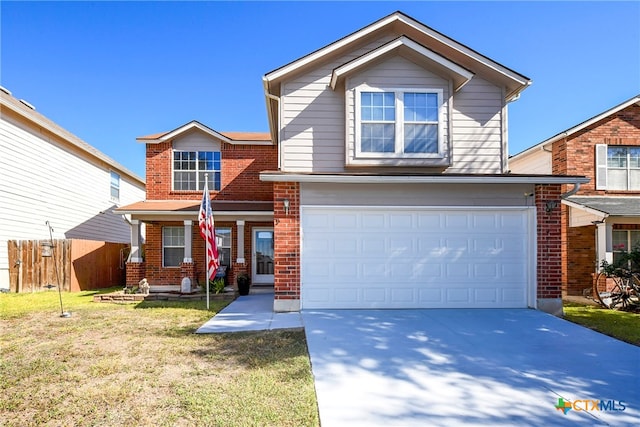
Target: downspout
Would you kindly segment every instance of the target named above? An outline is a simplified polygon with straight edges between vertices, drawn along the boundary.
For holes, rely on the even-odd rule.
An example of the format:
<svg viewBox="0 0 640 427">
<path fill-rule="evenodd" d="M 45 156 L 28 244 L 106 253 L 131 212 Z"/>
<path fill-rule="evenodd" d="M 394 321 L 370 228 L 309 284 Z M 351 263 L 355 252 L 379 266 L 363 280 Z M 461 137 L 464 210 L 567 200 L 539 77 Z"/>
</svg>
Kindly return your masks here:
<svg viewBox="0 0 640 427">
<path fill-rule="evenodd" d="M 573 183 L 574 188 L 568 191 L 560 195 L 561 199 L 565 199 L 575 194 L 579 191 L 581 185 L 579 182 L 575 182 L 576 183 Z"/>
</svg>

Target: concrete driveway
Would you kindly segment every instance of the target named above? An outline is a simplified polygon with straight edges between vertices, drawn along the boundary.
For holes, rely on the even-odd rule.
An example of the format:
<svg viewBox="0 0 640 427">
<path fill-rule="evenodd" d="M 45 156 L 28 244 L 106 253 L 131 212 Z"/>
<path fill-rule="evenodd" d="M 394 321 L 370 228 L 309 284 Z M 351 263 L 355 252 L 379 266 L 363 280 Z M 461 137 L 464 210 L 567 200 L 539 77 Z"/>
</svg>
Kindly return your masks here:
<svg viewBox="0 0 640 427">
<path fill-rule="evenodd" d="M 599 425 L 640 425 L 640 347 L 624 343 L 536 310 L 457 310 L 337 310 L 303 311 L 302 315 L 311 359 L 322 426 L 417 426 L 498 425 L 521 426 Z M 571 408 L 565 411 L 556 409 L 561 397 Z"/>
</svg>

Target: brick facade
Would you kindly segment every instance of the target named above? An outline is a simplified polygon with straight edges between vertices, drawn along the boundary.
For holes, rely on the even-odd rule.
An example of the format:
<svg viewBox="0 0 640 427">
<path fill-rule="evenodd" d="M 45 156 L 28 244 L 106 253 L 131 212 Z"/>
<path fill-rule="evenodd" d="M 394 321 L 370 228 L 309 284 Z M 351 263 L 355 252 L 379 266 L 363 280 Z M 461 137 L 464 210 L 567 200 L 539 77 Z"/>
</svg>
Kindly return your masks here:
<svg viewBox="0 0 640 427">
<path fill-rule="evenodd" d="M 300 183 L 291 183 L 275 182 L 274 187 L 274 224 L 275 252 L 274 263 L 275 267 L 274 288 L 276 300 L 300 300 L 300 254 Z M 290 204 L 288 213 L 284 212 L 283 199 L 288 199 Z"/>
<path fill-rule="evenodd" d="M 561 185 L 536 185 L 535 192 L 535 200 L 537 215 L 537 296 L 538 300 L 543 299 L 561 299 L 562 283 L 562 273 L 561 268 L 562 264 L 561 235 L 561 214 L 560 203 Z"/>
<path fill-rule="evenodd" d="M 233 144 L 220 142 L 221 152 L 221 191 L 210 191 L 213 200 L 238 201 L 273 201 L 273 183 L 260 181 L 259 172 L 266 170 L 273 170 L 277 168 L 277 148 L 275 144 L 263 145 Z M 184 221 L 144 221 L 146 226 L 145 263 L 127 264 L 127 283 L 131 282 L 137 284 L 144 276 L 153 285 L 179 285 L 183 277 L 190 277 L 194 286 L 203 285 L 205 281 L 205 243 L 200 235 L 196 214 L 192 219 L 192 255 L 193 263 L 185 264 L 175 267 L 163 267 L 162 240 L 162 228 L 166 226 L 184 227 Z M 146 168 L 147 186 L 146 200 L 192 200 L 197 203 L 201 201 L 203 191 L 172 191 L 173 140 L 159 143 L 146 143 Z M 223 221 L 215 220 L 216 228 L 231 227 L 231 253 L 230 268 L 227 272 L 228 284 L 234 284 L 237 273 L 244 272 L 251 274 L 252 258 L 252 235 L 254 227 L 272 227 L 273 223 L 269 221 L 252 222 L 245 220 L 244 233 L 244 254 L 238 254 L 237 241 L 238 228 L 235 221 Z M 245 263 L 235 263 L 238 257 L 245 259 Z"/>
<path fill-rule="evenodd" d="M 620 196 L 639 195 L 640 192 L 605 190 L 595 190 L 595 144 L 630 146 L 640 146 L 640 106 L 632 105 L 595 123 L 590 126 L 563 139 L 554 142 L 552 146 L 553 174 L 587 176 L 591 181 L 581 186 L 578 196 Z M 582 295 L 584 290 L 590 287 L 597 264 L 595 246 L 595 226 L 578 227 L 570 228 L 568 221 L 568 208 L 563 205 L 562 236 L 562 249 L 563 253 L 562 272 L 565 293 L 571 295 Z M 615 229 L 631 229 L 632 226 L 617 225 Z M 565 187 L 562 191 L 569 190 Z"/>
<path fill-rule="evenodd" d="M 272 183 L 259 181 L 259 172 L 266 170 L 273 170 L 277 168 L 277 147 L 273 145 L 234 145 L 226 143 L 221 143 L 221 188 L 219 192 L 211 191 L 213 198 L 220 200 L 263 201 L 271 201 L 273 197 Z M 172 191 L 172 141 L 155 144 L 147 144 L 146 158 L 147 200 L 200 200 L 202 196 L 202 191 Z"/>
</svg>

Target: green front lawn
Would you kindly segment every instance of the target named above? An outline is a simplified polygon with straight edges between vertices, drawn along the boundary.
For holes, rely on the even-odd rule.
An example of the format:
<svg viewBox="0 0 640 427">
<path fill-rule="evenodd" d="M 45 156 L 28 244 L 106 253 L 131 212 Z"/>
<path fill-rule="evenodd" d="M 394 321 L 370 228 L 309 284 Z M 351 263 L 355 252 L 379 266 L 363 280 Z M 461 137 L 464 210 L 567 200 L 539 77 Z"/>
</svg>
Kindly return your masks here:
<svg viewBox="0 0 640 427">
<path fill-rule="evenodd" d="M 86 426 L 102 425 L 169 426 L 317 426 L 319 422 L 313 381 L 304 332 L 299 330 L 228 334 L 196 335 L 194 331 L 224 306 L 226 302 L 212 302 L 212 310 L 206 311 L 205 301 L 189 302 L 154 301 L 135 304 L 94 303 L 91 298 L 95 292 L 62 293 L 64 311 L 71 312 L 71 318 L 61 318 L 58 291 L 32 294 L 0 294 L 0 395 L 0 424 L 7 426 L 63 425 Z"/>
<path fill-rule="evenodd" d="M 572 303 L 565 303 L 564 307 L 565 319 L 626 342 L 640 346 L 640 313 L 625 311 L 611 310 L 593 306 L 588 306 Z"/>
</svg>

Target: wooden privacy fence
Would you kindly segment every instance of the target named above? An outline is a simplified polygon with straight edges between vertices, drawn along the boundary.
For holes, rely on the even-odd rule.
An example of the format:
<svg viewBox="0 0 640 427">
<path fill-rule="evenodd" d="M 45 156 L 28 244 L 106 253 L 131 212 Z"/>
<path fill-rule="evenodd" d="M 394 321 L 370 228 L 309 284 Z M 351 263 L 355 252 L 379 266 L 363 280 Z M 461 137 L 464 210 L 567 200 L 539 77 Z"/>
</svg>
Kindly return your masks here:
<svg viewBox="0 0 640 427">
<path fill-rule="evenodd" d="M 48 289 L 52 285 L 57 287 L 59 281 L 62 291 L 76 291 L 97 289 L 119 285 L 125 286 L 125 262 L 129 252 L 129 244 L 75 239 L 55 239 L 53 245 L 50 257 L 43 256 L 43 244 L 50 244 L 51 240 L 8 240 L 8 246 L 10 281 L 10 292 L 34 292 Z M 58 272 L 56 277 L 56 265 Z"/>
</svg>

